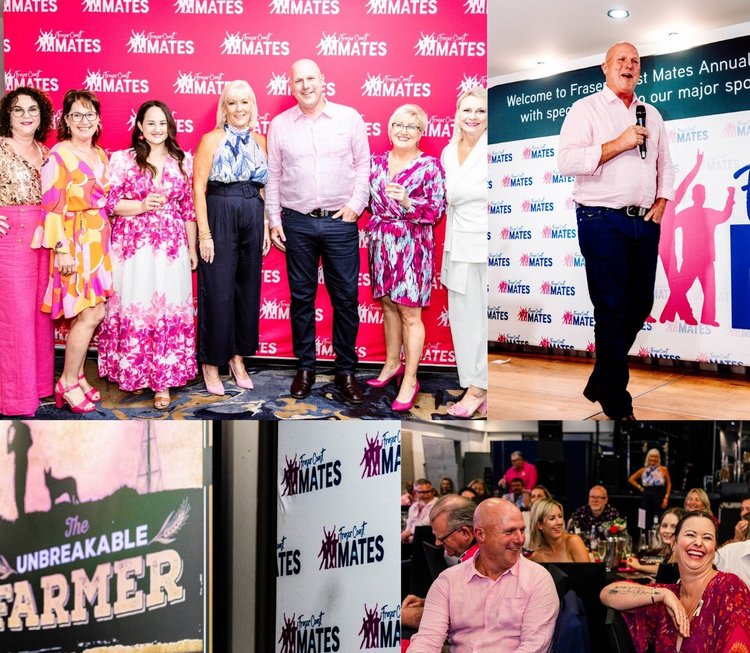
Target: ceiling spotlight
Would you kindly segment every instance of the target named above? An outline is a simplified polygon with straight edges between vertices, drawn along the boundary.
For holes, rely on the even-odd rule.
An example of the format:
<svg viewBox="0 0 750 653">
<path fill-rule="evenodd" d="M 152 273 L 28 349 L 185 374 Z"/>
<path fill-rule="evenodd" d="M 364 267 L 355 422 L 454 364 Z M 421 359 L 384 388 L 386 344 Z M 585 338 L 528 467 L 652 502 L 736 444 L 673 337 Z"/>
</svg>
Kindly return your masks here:
<svg viewBox="0 0 750 653">
<path fill-rule="evenodd" d="M 613 19 L 624 19 L 630 16 L 630 11 L 623 9 L 611 9 L 606 12 L 608 16 Z"/>
</svg>

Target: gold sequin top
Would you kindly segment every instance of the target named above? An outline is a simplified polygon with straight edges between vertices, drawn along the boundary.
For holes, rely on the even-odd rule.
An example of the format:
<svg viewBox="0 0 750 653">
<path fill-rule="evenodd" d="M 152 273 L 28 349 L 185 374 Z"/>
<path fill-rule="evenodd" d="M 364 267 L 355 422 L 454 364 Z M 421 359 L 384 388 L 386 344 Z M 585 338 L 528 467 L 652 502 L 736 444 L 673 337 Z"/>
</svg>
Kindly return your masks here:
<svg viewBox="0 0 750 653">
<path fill-rule="evenodd" d="M 5 138 L 0 138 L 0 206 L 39 205 L 41 202 L 41 179 L 40 172 L 30 163 L 14 152 Z M 49 150 L 44 145 L 40 145 L 43 160 L 47 158 Z"/>
</svg>

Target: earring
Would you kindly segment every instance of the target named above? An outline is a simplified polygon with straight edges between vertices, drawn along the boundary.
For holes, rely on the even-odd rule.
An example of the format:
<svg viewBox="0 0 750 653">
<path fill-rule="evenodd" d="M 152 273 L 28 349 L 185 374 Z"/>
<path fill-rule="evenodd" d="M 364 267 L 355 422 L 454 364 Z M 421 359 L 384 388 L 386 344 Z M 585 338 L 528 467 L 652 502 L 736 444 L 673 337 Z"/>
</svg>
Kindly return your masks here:
<svg viewBox="0 0 750 653">
<path fill-rule="evenodd" d="M 142 140 L 144 140 L 144 136 L 142 133 L 138 136 L 138 140 L 144 141 Z"/>
</svg>

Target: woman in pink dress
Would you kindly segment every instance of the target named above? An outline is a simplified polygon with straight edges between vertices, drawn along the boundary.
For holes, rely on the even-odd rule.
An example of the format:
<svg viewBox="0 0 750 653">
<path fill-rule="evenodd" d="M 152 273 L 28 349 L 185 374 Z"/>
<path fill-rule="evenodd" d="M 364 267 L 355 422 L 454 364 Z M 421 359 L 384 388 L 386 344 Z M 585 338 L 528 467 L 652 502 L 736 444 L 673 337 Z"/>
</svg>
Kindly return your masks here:
<svg viewBox="0 0 750 653">
<path fill-rule="evenodd" d="M 40 168 L 49 151 L 42 143 L 46 138 L 52 125 L 53 107 L 46 95 L 34 88 L 18 87 L 5 95 L 0 102 L 0 280 L 0 353 L 0 414 L 33 416 L 41 398 L 52 394 L 54 368 L 53 325 L 48 315 L 40 311 L 48 280 L 49 254 L 30 247 L 32 235 L 40 219 L 41 185 Z"/>
<path fill-rule="evenodd" d="M 110 160 L 111 187 L 107 202 L 108 213 L 113 216 L 112 259 L 115 294 L 108 303 L 106 316 L 99 333 L 99 373 L 118 384 L 121 390 L 134 391 L 149 388 L 154 392 L 154 407 L 159 410 L 167 409 L 171 400 L 170 388 L 184 385 L 197 374 L 191 269 L 197 265 L 195 215 L 191 190 L 192 157 L 181 150 L 176 140 L 176 125 L 169 108 L 161 101 L 151 100 L 142 104 L 137 113 L 130 149 L 114 152 Z"/>
<path fill-rule="evenodd" d="M 55 387 L 55 402 L 59 409 L 66 403 L 74 413 L 94 412 L 100 393 L 89 384 L 84 374 L 84 362 L 94 331 L 104 316 L 104 303 L 112 293 L 112 283 L 109 253 L 110 226 L 104 208 L 109 185 L 108 161 L 104 150 L 96 144 L 101 133 L 100 104 L 95 94 L 85 89 L 67 91 L 63 100 L 62 116 L 57 125 L 58 139 L 42 169 L 42 206 L 44 220 L 34 237 L 32 246 L 52 249 L 51 273 L 42 309 L 51 313 L 53 320 L 64 316 L 71 320 L 66 342 L 63 372 Z"/>
<path fill-rule="evenodd" d="M 386 360 L 378 377 L 367 382 L 372 387 L 384 387 L 394 379 L 404 378 L 392 406 L 393 411 L 407 411 L 413 407 L 418 391 L 417 370 L 421 358 L 425 334 L 421 316 L 422 308 L 429 305 L 434 269 L 435 242 L 433 228 L 443 215 L 445 208 L 445 184 L 443 170 L 439 160 L 419 150 L 419 143 L 427 124 L 427 116 L 422 108 L 412 103 L 397 108 L 389 120 L 389 138 L 393 146 L 389 152 L 373 156 L 371 161 L 370 184 L 372 216 L 367 225 L 373 298 L 380 300 L 383 309 L 386 349 Z M 402 347 L 405 361 L 401 363 Z"/>
<path fill-rule="evenodd" d="M 708 653 L 744 653 L 750 649 L 750 592 L 744 582 L 734 574 L 718 572 L 713 565 L 716 548 L 716 526 L 710 514 L 697 511 L 688 513 L 677 525 L 675 532 L 674 554 L 680 574 L 680 581 L 676 584 L 656 584 L 644 586 L 628 581 L 614 582 L 603 589 L 600 598 L 605 605 L 621 611 L 628 625 L 635 649 L 641 653 L 653 644 L 655 653 Z"/>
</svg>

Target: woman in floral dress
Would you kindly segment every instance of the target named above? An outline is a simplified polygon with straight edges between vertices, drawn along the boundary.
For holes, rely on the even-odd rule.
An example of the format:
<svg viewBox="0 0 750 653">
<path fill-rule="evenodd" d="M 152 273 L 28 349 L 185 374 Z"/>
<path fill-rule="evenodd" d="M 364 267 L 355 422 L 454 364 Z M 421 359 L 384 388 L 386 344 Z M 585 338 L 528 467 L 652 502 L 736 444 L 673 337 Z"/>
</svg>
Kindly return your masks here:
<svg viewBox="0 0 750 653">
<path fill-rule="evenodd" d="M 433 228 L 445 211 L 445 184 L 443 170 L 439 160 L 419 150 L 419 143 L 428 121 L 423 108 L 413 104 L 405 104 L 396 109 L 389 121 L 389 138 L 393 146 L 389 152 L 373 156 L 371 161 L 370 184 L 372 216 L 367 225 L 373 298 L 380 300 L 383 310 L 387 359 L 378 377 L 367 382 L 372 387 L 383 387 L 395 378 L 404 377 L 392 406 L 394 411 L 407 411 L 413 406 L 419 387 L 416 374 L 421 357 L 425 334 L 421 316 L 422 307 L 428 306 L 434 274 L 434 257 L 435 245 Z M 402 346 L 405 360 L 401 363 Z"/>
<path fill-rule="evenodd" d="M 192 157 L 181 150 L 176 141 L 176 124 L 168 107 L 160 101 L 150 100 L 141 105 L 137 113 L 130 149 L 114 152 L 110 159 L 111 187 L 106 208 L 114 220 L 112 234 L 112 257 L 115 294 L 108 304 L 106 317 L 99 334 L 99 373 L 118 384 L 123 391 L 154 390 L 154 408 L 165 411 L 170 404 L 170 388 L 184 385 L 196 375 L 195 338 L 191 269 L 196 267 L 196 230 L 191 188 Z"/>
</svg>

